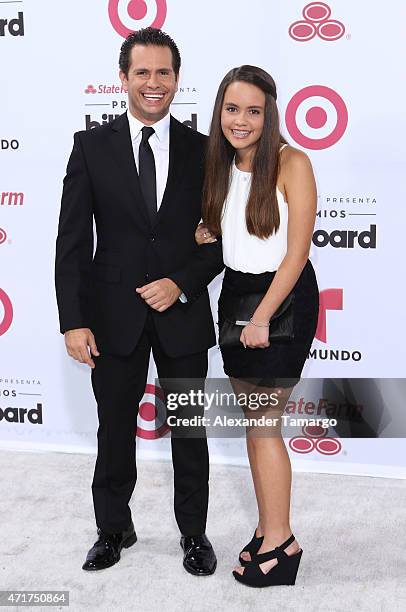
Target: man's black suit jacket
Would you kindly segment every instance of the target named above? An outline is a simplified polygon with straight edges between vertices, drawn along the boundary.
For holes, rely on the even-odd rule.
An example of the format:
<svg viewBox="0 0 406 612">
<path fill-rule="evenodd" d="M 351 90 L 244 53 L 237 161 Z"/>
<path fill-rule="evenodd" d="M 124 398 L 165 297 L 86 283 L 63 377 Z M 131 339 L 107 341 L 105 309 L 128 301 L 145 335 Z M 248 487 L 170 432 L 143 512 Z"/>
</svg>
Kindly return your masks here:
<svg viewBox="0 0 406 612">
<path fill-rule="evenodd" d="M 207 285 L 223 269 L 221 241 L 197 247 L 194 238 L 195 229 L 201 217 L 201 200 L 204 166 L 204 155 L 207 137 L 185 126 L 172 117 L 170 121 L 170 145 L 168 178 L 165 192 L 155 223 L 151 225 L 141 191 L 132 146 L 127 115 L 123 114 L 110 124 L 91 130 L 76 133 L 64 183 L 56 247 L 55 279 L 61 333 L 71 329 L 89 327 L 94 334 L 99 351 L 128 356 L 135 347 L 143 329 L 148 309 L 152 311 L 156 328 L 165 352 L 173 357 L 204 351 L 216 343 Z M 136 292 L 135 288 L 164 277 L 171 278 L 186 295 L 188 301 L 185 305 L 179 301 L 162 313 L 151 309 Z M 97 236 L 96 250 L 93 257 L 94 243 L 93 217 Z"/>
</svg>

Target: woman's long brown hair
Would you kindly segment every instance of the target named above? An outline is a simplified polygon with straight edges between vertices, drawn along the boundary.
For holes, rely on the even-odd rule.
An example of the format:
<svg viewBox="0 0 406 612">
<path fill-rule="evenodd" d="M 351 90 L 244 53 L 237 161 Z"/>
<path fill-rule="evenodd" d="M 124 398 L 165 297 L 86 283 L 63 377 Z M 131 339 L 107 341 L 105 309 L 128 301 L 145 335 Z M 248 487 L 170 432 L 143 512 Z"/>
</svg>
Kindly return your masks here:
<svg viewBox="0 0 406 612">
<path fill-rule="evenodd" d="M 265 93 L 265 104 L 263 132 L 257 144 L 252 166 L 252 176 L 250 193 L 246 209 L 246 221 L 248 232 L 260 238 L 266 238 L 278 230 L 280 222 L 276 188 L 279 171 L 279 147 L 287 141 L 280 135 L 279 117 L 276 101 L 276 87 L 273 79 L 266 71 L 254 66 L 244 65 L 228 72 L 221 82 L 216 97 L 210 129 L 205 168 L 205 179 L 203 191 L 203 220 L 211 232 L 217 236 L 221 235 L 221 218 L 223 206 L 226 199 L 230 183 L 230 172 L 235 150 L 224 135 L 221 126 L 221 116 L 226 89 L 232 82 L 243 82 L 252 84 L 260 88 Z"/>
</svg>

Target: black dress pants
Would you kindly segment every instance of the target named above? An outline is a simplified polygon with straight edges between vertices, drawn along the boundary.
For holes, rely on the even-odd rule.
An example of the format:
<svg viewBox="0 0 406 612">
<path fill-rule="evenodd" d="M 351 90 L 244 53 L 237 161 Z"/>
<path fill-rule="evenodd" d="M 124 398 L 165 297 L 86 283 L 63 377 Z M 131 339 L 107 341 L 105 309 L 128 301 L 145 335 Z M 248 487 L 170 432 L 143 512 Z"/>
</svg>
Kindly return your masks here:
<svg viewBox="0 0 406 612">
<path fill-rule="evenodd" d="M 144 394 L 151 348 L 157 369 L 159 380 L 164 379 L 163 392 L 167 394 L 168 379 L 176 379 L 174 388 L 187 392 L 189 387 L 195 390 L 204 388 L 204 380 L 207 374 L 207 351 L 176 358 L 169 357 L 164 352 L 155 329 L 152 313 L 149 313 L 143 333 L 134 351 L 126 357 L 107 354 L 94 357 L 95 365 L 91 375 L 92 385 L 98 408 L 98 451 L 92 487 L 93 499 L 97 526 L 109 533 L 121 532 L 129 526 L 131 519 L 129 502 L 136 483 L 135 436 L 139 404 Z M 205 532 L 207 515 L 209 464 L 207 442 L 204 428 L 200 428 L 196 437 L 181 436 L 181 431 L 172 431 L 171 442 L 174 477 L 174 503 L 175 517 L 182 535 L 198 535 Z M 193 407 L 192 411 L 195 415 L 197 409 Z"/>
</svg>

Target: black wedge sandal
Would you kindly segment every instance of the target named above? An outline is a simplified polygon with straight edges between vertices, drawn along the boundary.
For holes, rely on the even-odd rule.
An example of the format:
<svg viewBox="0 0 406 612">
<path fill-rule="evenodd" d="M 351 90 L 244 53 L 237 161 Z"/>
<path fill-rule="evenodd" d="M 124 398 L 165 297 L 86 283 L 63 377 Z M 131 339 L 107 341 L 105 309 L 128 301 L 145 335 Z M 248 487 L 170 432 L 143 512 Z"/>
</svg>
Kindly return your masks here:
<svg viewBox="0 0 406 612">
<path fill-rule="evenodd" d="M 292 555 L 288 555 L 283 551 L 296 539 L 292 534 L 283 544 L 268 552 L 261 554 L 256 554 L 250 563 L 246 564 L 243 575 L 234 570 L 233 575 L 237 581 L 248 586 L 260 588 L 269 586 L 286 585 L 294 585 L 303 551 L 302 549 Z M 261 570 L 260 564 L 275 558 L 278 558 L 278 563 L 266 573 Z"/>
<path fill-rule="evenodd" d="M 250 563 L 254 555 L 256 555 L 261 545 L 263 540 L 263 536 L 257 537 L 256 534 L 256 528 L 254 534 L 252 538 L 248 544 L 241 550 L 239 557 L 239 563 L 245 567 L 249 563 Z M 241 557 L 243 552 L 249 552 L 251 556 L 250 561 L 247 561 Z"/>
</svg>

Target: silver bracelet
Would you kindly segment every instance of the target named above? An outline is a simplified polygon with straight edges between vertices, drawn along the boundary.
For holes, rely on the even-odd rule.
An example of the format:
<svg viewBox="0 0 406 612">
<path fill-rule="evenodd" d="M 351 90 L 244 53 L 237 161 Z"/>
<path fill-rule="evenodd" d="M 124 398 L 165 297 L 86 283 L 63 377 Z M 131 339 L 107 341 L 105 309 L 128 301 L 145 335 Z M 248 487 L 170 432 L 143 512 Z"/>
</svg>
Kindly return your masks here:
<svg viewBox="0 0 406 612">
<path fill-rule="evenodd" d="M 264 324 L 258 324 L 254 322 L 252 318 L 249 319 L 251 320 L 249 320 L 251 324 L 257 327 L 269 327 L 270 325 L 270 323 Z"/>
</svg>

